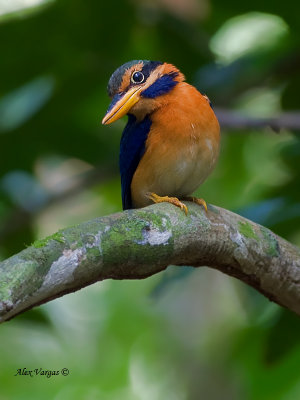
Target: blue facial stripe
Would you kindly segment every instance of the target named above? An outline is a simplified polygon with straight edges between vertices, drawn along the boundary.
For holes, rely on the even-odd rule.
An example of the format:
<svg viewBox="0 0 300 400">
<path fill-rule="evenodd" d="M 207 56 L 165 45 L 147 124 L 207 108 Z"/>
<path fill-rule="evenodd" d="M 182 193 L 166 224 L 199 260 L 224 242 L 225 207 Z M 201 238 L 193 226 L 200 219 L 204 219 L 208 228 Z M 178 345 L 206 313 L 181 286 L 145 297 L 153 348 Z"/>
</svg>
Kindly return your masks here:
<svg viewBox="0 0 300 400">
<path fill-rule="evenodd" d="M 159 78 L 150 86 L 145 90 L 141 92 L 141 96 L 143 97 L 150 98 L 156 98 L 156 97 L 167 93 L 175 87 L 178 82 L 173 79 L 177 76 L 177 72 L 169 74 L 164 75 Z"/>
<path fill-rule="evenodd" d="M 119 161 L 121 177 L 122 199 L 123 208 L 124 210 L 132 208 L 131 186 L 132 178 L 145 151 L 145 143 L 149 133 L 151 125 L 151 120 L 147 116 L 144 120 L 137 122 L 135 117 L 129 113 L 128 117 L 128 121 L 121 138 Z"/>
</svg>

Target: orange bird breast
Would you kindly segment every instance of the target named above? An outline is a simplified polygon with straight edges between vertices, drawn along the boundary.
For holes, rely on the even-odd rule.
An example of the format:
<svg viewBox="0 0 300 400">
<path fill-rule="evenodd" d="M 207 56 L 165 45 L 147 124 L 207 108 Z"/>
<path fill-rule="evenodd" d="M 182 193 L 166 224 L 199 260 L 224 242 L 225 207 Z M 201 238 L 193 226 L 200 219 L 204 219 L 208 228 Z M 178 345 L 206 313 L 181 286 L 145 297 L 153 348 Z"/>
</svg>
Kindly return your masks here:
<svg viewBox="0 0 300 400">
<path fill-rule="evenodd" d="M 131 184 L 131 192 L 133 207 L 143 207 L 153 202 L 146 195 L 153 192 L 160 196 L 172 196 L 180 198 L 192 194 L 204 181 L 214 168 L 219 155 L 220 131 L 219 124 L 207 98 L 199 93 L 194 87 L 184 82 L 179 82 L 171 92 L 157 98 L 158 106 L 151 116 L 152 124 L 145 145 L 145 151 L 134 173 Z"/>
</svg>

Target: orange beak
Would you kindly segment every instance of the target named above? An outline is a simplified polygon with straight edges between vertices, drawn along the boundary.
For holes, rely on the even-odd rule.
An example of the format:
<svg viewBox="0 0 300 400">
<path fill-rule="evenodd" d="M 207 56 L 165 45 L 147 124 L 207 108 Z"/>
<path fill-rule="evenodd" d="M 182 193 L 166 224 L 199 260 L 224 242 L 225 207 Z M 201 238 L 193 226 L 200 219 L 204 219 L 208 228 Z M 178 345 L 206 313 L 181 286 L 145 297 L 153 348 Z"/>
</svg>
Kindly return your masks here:
<svg viewBox="0 0 300 400">
<path fill-rule="evenodd" d="M 114 104 L 114 99 L 112 102 L 107 112 L 102 121 L 102 124 L 106 125 L 116 121 L 117 120 L 128 113 L 133 106 L 138 102 L 140 98 L 140 94 L 139 94 L 143 87 L 134 87 L 130 89 Z"/>
</svg>

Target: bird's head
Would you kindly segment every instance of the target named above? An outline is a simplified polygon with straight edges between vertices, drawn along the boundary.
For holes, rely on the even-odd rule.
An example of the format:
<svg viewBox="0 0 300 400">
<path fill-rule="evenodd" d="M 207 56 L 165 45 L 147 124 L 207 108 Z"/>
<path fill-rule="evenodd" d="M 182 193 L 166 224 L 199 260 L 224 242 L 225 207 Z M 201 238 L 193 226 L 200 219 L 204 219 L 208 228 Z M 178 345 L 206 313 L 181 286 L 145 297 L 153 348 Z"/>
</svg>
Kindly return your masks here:
<svg viewBox="0 0 300 400">
<path fill-rule="evenodd" d="M 112 100 L 105 116 L 102 121 L 103 124 L 109 124 L 117 120 L 126 114 L 134 114 L 138 119 L 150 113 L 160 106 L 162 96 L 172 91 L 177 84 L 185 79 L 183 75 L 177 68 L 170 64 L 155 61 L 141 60 L 135 60 L 126 63 L 119 67 L 111 76 L 108 85 L 108 93 Z"/>
</svg>

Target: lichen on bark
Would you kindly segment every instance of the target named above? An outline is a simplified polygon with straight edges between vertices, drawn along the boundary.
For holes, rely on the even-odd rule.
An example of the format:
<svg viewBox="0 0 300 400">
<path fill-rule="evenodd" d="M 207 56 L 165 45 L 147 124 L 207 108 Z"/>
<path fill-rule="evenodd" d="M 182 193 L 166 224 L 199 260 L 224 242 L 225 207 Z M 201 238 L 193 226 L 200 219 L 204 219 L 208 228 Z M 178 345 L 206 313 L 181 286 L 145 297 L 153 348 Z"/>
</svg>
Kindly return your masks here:
<svg viewBox="0 0 300 400">
<path fill-rule="evenodd" d="M 104 279 L 140 279 L 159 272 L 169 265 L 209 266 L 236 277 L 251 285 L 274 301 L 292 310 L 300 315 L 300 250 L 275 234 L 268 229 L 231 212 L 215 206 L 209 205 L 207 213 L 196 204 L 188 203 L 189 212 L 187 216 L 177 207 L 165 203 L 140 209 L 127 211 L 96 219 L 64 229 L 44 239 L 38 241 L 18 254 L 0 263 L 0 322 L 7 320 L 32 307 Z"/>
</svg>

